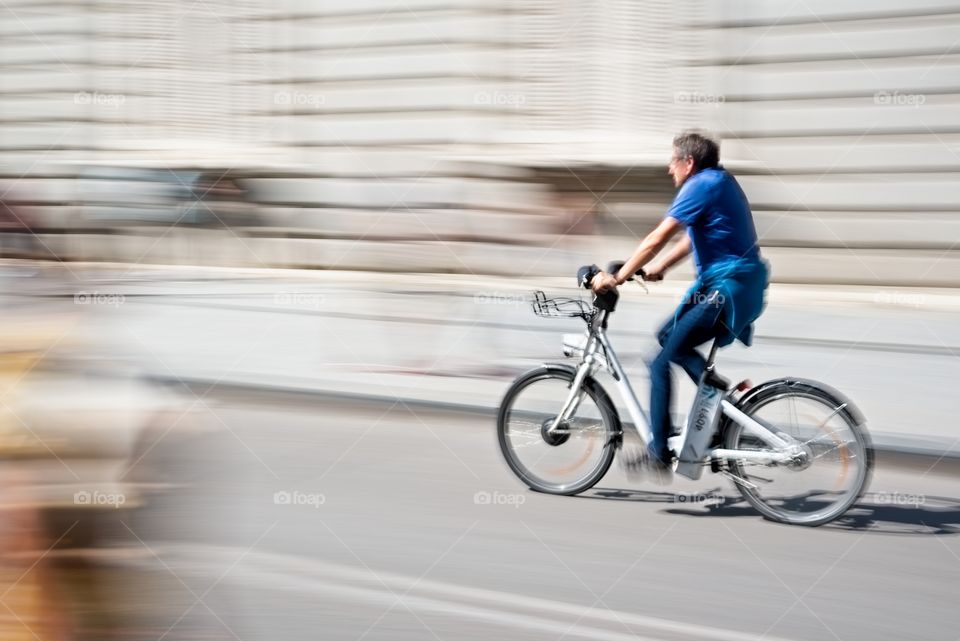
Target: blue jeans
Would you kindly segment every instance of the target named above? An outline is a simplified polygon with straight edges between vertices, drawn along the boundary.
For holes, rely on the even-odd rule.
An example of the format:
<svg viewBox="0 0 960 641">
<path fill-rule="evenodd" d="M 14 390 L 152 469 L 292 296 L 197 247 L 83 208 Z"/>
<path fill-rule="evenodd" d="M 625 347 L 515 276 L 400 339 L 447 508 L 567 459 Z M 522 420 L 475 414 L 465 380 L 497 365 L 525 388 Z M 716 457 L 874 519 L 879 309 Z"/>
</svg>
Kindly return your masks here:
<svg viewBox="0 0 960 641">
<path fill-rule="evenodd" d="M 651 428 L 653 438 L 650 449 L 652 455 L 666 461 L 668 457 L 667 439 L 671 431 L 670 411 L 672 400 L 671 362 L 680 365 L 694 382 L 698 383 L 706 367 L 706 359 L 694 348 L 717 337 L 720 329 L 720 316 L 722 305 L 709 299 L 706 292 L 703 296 L 698 294 L 693 301 L 682 304 L 676 315 L 665 323 L 658 333 L 658 340 L 663 349 L 650 364 L 651 394 L 650 408 Z"/>
</svg>

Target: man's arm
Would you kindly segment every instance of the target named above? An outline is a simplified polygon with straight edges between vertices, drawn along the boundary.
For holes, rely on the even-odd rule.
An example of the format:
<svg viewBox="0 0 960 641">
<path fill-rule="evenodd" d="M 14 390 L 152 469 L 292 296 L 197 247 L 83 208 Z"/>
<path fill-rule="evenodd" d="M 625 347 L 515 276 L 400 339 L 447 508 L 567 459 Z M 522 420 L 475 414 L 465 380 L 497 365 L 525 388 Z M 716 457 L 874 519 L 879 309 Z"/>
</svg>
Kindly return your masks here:
<svg viewBox="0 0 960 641">
<path fill-rule="evenodd" d="M 612 275 L 601 272 L 595 276 L 592 282 L 593 290 L 604 291 L 621 284 L 629 278 L 663 248 L 670 239 L 683 226 L 675 219 L 668 216 L 651 232 L 646 236 L 632 256 L 626 262 L 616 275 Z"/>
<path fill-rule="evenodd" d="M 662 280 L 663 276 L 667 270 L 690 254 L 692 246 L 690 236 L 685 234 L 681 240 L 664 256 L 646 270 L 649 280 Z"/>
</svg>

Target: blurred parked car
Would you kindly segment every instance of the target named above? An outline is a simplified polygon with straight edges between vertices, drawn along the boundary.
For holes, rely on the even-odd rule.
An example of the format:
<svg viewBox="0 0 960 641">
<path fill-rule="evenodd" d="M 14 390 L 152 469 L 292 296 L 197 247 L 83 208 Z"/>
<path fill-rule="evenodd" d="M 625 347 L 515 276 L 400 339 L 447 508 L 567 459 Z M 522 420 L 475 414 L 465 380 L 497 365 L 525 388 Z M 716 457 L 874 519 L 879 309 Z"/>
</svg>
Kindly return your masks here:
<svg viewBox="0 0 960 641">
<path fill-rule="evenodd" d="M 82 224 L 94 228 L 145 225 L 153 225 L 216 228 L 231 228 L 257 226 L 262 223 L 254 204 L 249 202 L 241 181 L 223 171 L 204 169 L 170 169 L 96 166 L 85 169 L 78 178 L 77 199 L 80 203 Z"/>
</svg>

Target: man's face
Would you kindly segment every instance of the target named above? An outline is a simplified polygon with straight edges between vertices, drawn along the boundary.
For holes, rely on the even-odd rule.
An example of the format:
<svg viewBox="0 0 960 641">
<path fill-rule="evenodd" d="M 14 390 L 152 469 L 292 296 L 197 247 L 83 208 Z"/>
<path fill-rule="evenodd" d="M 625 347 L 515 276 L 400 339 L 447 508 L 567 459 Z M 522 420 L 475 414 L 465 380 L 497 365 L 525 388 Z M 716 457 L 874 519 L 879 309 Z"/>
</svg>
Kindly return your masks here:
<svg viewBox="0 0 960 641">
<path fill-rule="evenodd" d="M 676 148 L 674 148 L 672 157 L 668 167 L 668 172 L 672 177 L 676 187 L 680 187 L 693 172 L 694 162 L 692 158 L 688 157 L 682 157 Z"/>
</svg>

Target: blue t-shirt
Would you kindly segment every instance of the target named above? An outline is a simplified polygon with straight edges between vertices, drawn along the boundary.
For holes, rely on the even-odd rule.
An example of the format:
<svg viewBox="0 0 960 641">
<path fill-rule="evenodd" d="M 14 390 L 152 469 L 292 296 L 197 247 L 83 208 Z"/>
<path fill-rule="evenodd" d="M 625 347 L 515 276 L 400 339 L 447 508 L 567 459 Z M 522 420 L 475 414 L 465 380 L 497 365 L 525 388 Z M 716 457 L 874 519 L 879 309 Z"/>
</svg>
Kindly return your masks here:
<svg viewBox="0 0 960 641">
<path fill-rule="evenodd" d="M 721 167 L 702 169 L 689 177 L 681 187 L 667 213 L 686 227 L 692 242 L 694 258 L 698 274 L 702 274 L 718 263 L 741 259 L 760 259 L 757 237 L 748 201 L 734 177 Z"/>
</svg>

